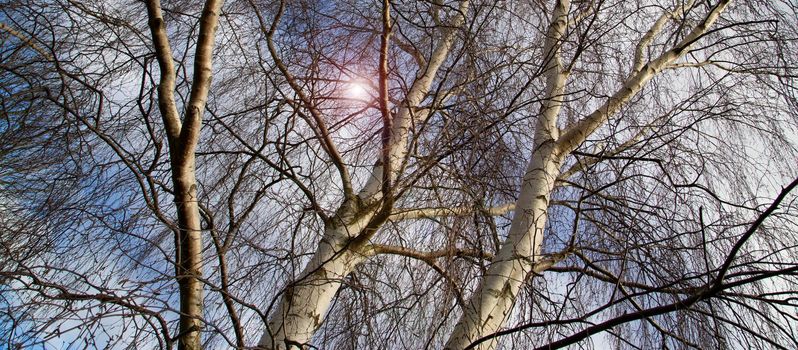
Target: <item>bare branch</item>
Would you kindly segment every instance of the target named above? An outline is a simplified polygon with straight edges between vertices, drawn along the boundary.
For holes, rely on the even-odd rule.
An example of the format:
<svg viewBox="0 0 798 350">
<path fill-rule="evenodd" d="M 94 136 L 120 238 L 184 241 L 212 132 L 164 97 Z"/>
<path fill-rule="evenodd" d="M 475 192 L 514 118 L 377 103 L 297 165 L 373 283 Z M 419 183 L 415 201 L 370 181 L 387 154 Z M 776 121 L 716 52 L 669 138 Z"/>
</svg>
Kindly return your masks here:
<svg viewBox="0 0 798 350">
<path fill-rule="evenodd" d="M 515 209 L 515 203 L 509 203 L 500 206 L 482 209 L 469 206 L 446 208 L 431 208 L 409 209 L 396 208 L 389 218 L 389 220 L 394 221 L 428 218 L 433 218 L 470 215 L 477 212 L 481 213 L 485 215 L 494 216 L 504 215 L 511 212 Z"/>
</svg>

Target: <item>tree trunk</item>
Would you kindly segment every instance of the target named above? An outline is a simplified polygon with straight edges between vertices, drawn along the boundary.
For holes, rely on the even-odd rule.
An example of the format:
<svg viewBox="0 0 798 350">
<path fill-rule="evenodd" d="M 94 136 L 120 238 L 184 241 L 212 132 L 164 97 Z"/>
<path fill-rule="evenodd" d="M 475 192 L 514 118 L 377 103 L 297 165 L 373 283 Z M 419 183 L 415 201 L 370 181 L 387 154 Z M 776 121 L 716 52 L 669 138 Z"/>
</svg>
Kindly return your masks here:
<svg viewBox="0 0 798 350">
<path fill-rule="evenodd" d="M 180 307 L 179 350 L 201 350 L 201 336 L 203 305 L 203 285 L 201 281 L 202 271 L 202 238 L 193 164 L 185 169 L 179 166 L 173 165 L 173 169 L 182 169 L 178 171 L 173 171 L 173 179 L 175 186 L 175 200 L 179 226 L 175 238 L 175 245 L 177 253 L 176 262 L 176 277 L 180 292 Z"/>
<path fill-rule="evenodd" d="M 343 280 L 365 257 L 360 251 L 361 245 L 355 238 L 361 234 L 373 216 L 374 211 L 360 212 L 356 215 L 342 215 L 343 219 L 337 223 L 329 224 L 322 239 L 319 243 L 315 253 L 298 278 L 284 289 L 276 310 L 272 312 L 268 327 L 264 332 L 258 344 L 260 348 L 272 350 L 303 349 L 323 322 L 324 316 L 341 285 Z"/>
<path fill-rule="evenodd" d="M 197 190 L 195 170 L 195 153 L 200 134 L 201 123 L 212 79 L 212 60 L 219 15 L 223 0 L 206 0 L 199 21 L 200 27 L 195 54 L 193 78 L 190 95 L 182 122 L 177 111 L 174 94 L 175 86 L 175 71 L 172 54 L 159 0 L 147 0 L 146 4 L 148 13 L 148 21 L 161 74 L 158 86 L 158 104 L 168 139 L 171 169 L 178 223 L 175 238 L 176 262 L 176 278 L 180 293 L 180 323 L 178 337 L 178 350 L 200 350 L 203 309 L 202 248 L 201 222 L 197 200 Z"/>
<path fill-rule="evenodd" d="M 642 66 L 636 67 L 621 89 L 608 99 L 602 106 L 586 117 L 568 128 L 561 135 L 556 123 L 560 110 L 567 74 L 562 71 L 559 56 L 559 43 L 564 31 L 570 1 L 561 0 L 556 3 L 544 50 L 546 54 L 547 98 L 544 102 L 536 125 L 533 154 L 525 174 L 509 234 L 484 277 L 480 286 L 465 307 L 463 314 L 446 344 L 445 349 L 464 349 L 480 338 L 496 332 L 502 327 L 512 309 L 519 289 L 541 258 L 541 250 L 550 196 L 559 173 L 563 157 L 575 149 L 591 134 L 635 95 L 657 74 L 684 54 L 695 41 L 699 39 L 718 18 L 731 0 L 720 1 L 707 15 L 704 21 L 696 26 L 674 47 Z M 489 349 L 495 347 L 495 340 L 476 345 L 477 349 Z M 657 21 L 649 32 L 656 34 L 663 24 Z M 645 37 L 640 41 L 643 48 L 648 45 L 649 38 Z"/>
<path fill-rule="evenodd" d="M 536 143 L 535 149 L 524 176 L 519 197 L 508 237 L 490 266 L 480 286 L 466 305 L 462 316 L 446 344 L 445 349 L 463 349 L 480 337 L 497 331 L 504 323 L 512 309 L 516 297 L 520 288 L 542 257 L 541 249 L 550 195 L 554 186 L 560 164 L 556 143 L 549 138 L 540 138 Z M 481 348 L 492 348 L 493 344 L 485 343 Z"/>
<path fill-rule="evenodd" d="M 336 216 L 340 219 L 325 229 L 325 233 L 312 258 L 298 279 L 283 290 L 279 306 L 271 314 L 269 324 L 258 343 L 260 348 L 272 350 L 297 349 L 308 343 L 323 321 L 324 316 L 340 286 L 342 281 L 366 256 L 361 252 L 362 246 L 378 229 L 383 220 L 371 221 L 378 213 L 389 214 L 393 198 L 384 198 L 385 194 L 392 196 L 394 188 L 384 188 L 384 182 L 394 187 L 408 153 L 408 140 L 412 125 L 421 123 L 430 113 L 426 110 L 417 110 L 428 94 L 439 69 L 446 59 L 456 38 L 457 29 L 464 23 L 470 1 L 462 1 L 458 7 L 460 15 L 455 16 L 446 28 L 442 28 L 442 36 L 430 56 L 426 67 L 419 67 L 421 73 L 411 87 L 393 118 L 383 151 L 387 153 L 372 169 L 370 177 L 357 195 L 357 199 L 345 199 Z M 387 158 L 387 167 L 382 164 Z"/>
</svg>

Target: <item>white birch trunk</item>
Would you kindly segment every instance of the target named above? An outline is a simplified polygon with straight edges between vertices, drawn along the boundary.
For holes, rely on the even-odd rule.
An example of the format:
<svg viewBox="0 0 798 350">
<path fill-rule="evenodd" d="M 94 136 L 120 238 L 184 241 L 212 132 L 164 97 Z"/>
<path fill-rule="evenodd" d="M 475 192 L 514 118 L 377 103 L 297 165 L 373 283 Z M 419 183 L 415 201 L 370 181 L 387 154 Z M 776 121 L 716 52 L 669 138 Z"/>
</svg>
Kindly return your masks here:
<svg viewBox="0 0 798 350">
<path fill-rule="evenodd" d="M 364 233 L 365 227 L 377 213 L 378 207 L 371 205 L 381 200 L 384 165 L 378 164 L 373 168 L 369 178 L 359 193 L 357 208 L 346 208 L 354 204 L 346 200 L 339 210 L 341 219 L 338 225 L 328 228 L 313 257 L 298 279 L 283 292 L 279 306 L 271 315 L 268 327 L 264 332 L 259 342 L 259 347 L 265 349 L 299 349 L 309 342 L 315 332 L 321 325 L 328 309 L 343 280 L 365 257 L 358 242 L 366 242 L 377 228 L 371 228 L 368 233 Z M 428 115 L 428 111 L 419 111 L 418 106 L 422 104 L 430 90 L 439 69 L 446 59 L 455 40 L 457 30 L 465 21 L 464 16 L 457 16 L 443 31 L 441 38 L 420 75 L 416 80 L 393 118 L 389 143 L 390 183 L 394 184 L 399 177 L 408 152 L 408 139 L 412 125 L 423 121 Z M 461 14 L 467 13 L 469 1 L 463 1 L 458 8 Z"/>
<path fill-rule="evenodd" d="M 683 55 L 696 40 L 700 38 L 717 19 L 730 0 L 720 1 L 700 24 L 672 49 L 643 65 L 636 61 L 632 73 L 622 88 L 606 101 L 604 105 L 568 129 L 559 137 L 556 122 L 560 110 L 567 73 L 561 71 L 557 43 L 563 35 L 565 19 L 569 5 L 567 0 L 557 1 L 552 18 L 552 23 L 547 34 L 546 52 L 549 57 L 546 69 L 547 79 L 547 99 L 543 104 L 536 128 L 533 154 L 525 174 L 509 234 L 487 272 L 480 286 L 463 310 L 463 314 L 446 344 L 445 349 L 464 349 L 478 339 L 496 332 L 502 327 L 511 311 L 518 292 L 529 274 L 541 260 L 541 245 L 543 238 L 549 200 L 564 156 L 572 151 L 645 86 L 654 76 Z M 476 349 L 492 349 L 496 346 L 495 338 L 476 345 Z M 654 35 L 663 27 L 663 21 L 657 21 L 649 32 Z M 641 40 L 641 46 L 646 47 L 652 38 L 648 35 Z"/>
<path fill-rule="evenodd" d="M 560 58 L 560 43 L 567 25 L 566 17 L 571 3 L 566 0 L 556 2 L 544 45 L 547 100 L 543 102 L 536 125 L 532 155 L 524 175 L 511 226 L 508 236 L 490 266 L 479 287 L 467 304 L 460 319 L 446 345 L 445 349 L 462 349 L 480 337 L 497 331 L 504 323 L 513 307 L 518 291 L 541 258 L 541 250 L 550 196 L 559 172 L 561 159 L 556 140 L 559 134 L 556 122 L 561 108 L 568 74 L 563 71 Z M 493 342 L 485 342 L 479 348 L 493 348 Z"/>
<path fill-rule="evenodd" d="M 479 288 L 466 305 L 464 313 L 447 342 L 445 349 L 463 349 L 477 339 L 498 330 L 504 323 L 512 308 L 520 288 L 542 256 L 541 249 L 550 195 L 554 186 L 560 164 L 555 142 L 541 133 L 539 139 L 535 143 L 535 150 L 524 176 L 510 231 L 506 240 L 491 264 Z M 486 341 L 481 348 L 492 348 L 492 344 Z"/>
<path fill-rule="evenodd" d="M 361 217 L 346 225 L 331 227 L 325 230 L 325 234 L 310 262 L 306 266 L 298 279 L 285 289 L 276 310 L 272 314 L 268 327 L 264 332 L 259 342 L 259 347 L 266 349 L 302 349 L 304 344 L 308 343 L 317 329 L 321 326 L 325 314 L 329 307 L 343 280 L 364 258 L 357 247 L 350 246 L 352 236 L 361 232 L 373 215 L 373 213 Z"/>
</svg>

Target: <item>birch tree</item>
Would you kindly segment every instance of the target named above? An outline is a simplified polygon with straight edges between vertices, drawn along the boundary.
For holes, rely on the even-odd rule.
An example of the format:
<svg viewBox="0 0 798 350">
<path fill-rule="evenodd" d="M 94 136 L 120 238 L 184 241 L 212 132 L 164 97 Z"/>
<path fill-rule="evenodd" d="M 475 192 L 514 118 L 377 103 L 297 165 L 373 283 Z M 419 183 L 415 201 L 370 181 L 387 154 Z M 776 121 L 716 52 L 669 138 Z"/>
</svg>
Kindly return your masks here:
<svg viewBox="0 0 798 350">
<path fill-rule="evenodd" d="M 200 333 L 203 310 L 202 265 L 202 240 L 195 170 L 195 154 L 212 75 L 212 58 L 219 13 L 222 5 L 222 1 L 206 1 L 199 19 L 199 31 L 196 46 L 191 88 L 185 111 L 181 117 L 177 110 L 174 94 L 175 84 L 175 71 L 172 54 L 159 0 L 147 1 L 147 15 L 156 57 L 160 71 L 157 96 L 159 109 L 167 136 L 174 197 L 177 214 L 177 227 L 175 235 L 176 271 L 175 275 L 180 288 L 180 308 L 179 349 L 201 349 Z"/>
<path fill-rule="evenodd" d="M 29 1 L 2 5 L 4 139 L 13 141 L 0 154 L 13 171 L 2 173 L 3 196 L 38 191 L 38 179 L 75 187 L 58 197 L 31 194 L 3 207 L 2 316 L 8 347 L 32 345 L 201 349 L 408 348 L 460 349 L 598 347 L 641 348 L 789 348 L 797 346 L 795 323 L 795 138 L 795 7 L 788 2 L 713 0 L 624 2 L 563 0 L 516 2 L 468 1 L 162 1 Z M 53 155 L 20 161 L 42 143 Z M 37 115 L 44 112 L 52 122 L 25 122 Z"/>
<path fill-rule="evenodd" d="M 680 9 L 663 13 L 636 46 L 635 64 L 620 90 L 608 98 L 606 102 L 590 114 L 561 130 L 558 121 L 569 73 L 562 63 L 560 49 L 568 23 L 568 12 L 571 6 L 570 1 L 556 1 L 545 37 L 543 53 L 548 60 L 544 69 L 546 84 L 541 110 L 538 114 L 533 141 L 533 152 L 523 178 L 510 229 L 508 236 L 487 272 L 481 286 L 471 299 L 447 344 L 447 348 L 455 349 L 464 348 L 476 339 L 499 330 L 511 310 L 521 285 L 529 274 L 542 272 L 549 263 L 543 261 L 542 243 L 544 238 L 546 221 L 551 195 L 563 164 L 564 156 L 571 153 L 636 94 L 658 73 L 668 65 L 673 63 L 689 50 L 691 45 L 709 30 L 728 4 L 728 1 L 721 1 L 713 7 L 702 21 L 697 24 L 675 45 L 649 61 L 644 56 L 650 42 L 661 31 L 664 24 L 671 16 L 678 16 Z M 690 2 L 684 7 L 693 7 Z"/>
</svg>

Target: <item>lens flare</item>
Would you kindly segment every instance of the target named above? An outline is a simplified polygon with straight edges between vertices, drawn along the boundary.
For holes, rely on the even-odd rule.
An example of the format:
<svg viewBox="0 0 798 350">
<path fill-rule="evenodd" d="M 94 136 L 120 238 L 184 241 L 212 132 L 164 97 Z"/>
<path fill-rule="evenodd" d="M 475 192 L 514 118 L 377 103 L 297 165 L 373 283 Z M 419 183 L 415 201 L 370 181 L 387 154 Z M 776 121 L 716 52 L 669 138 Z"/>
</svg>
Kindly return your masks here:
<svg viewBox="0 0 798 350">
<path fill-rule="evenodd" d="M 365 83 L 357 82 L 349 82 L 347 89 L 347 97 L 358 100 L 365 100 L 369 99 L 370 95 L 368 91 L 367 87 Z"/>
</svg>

